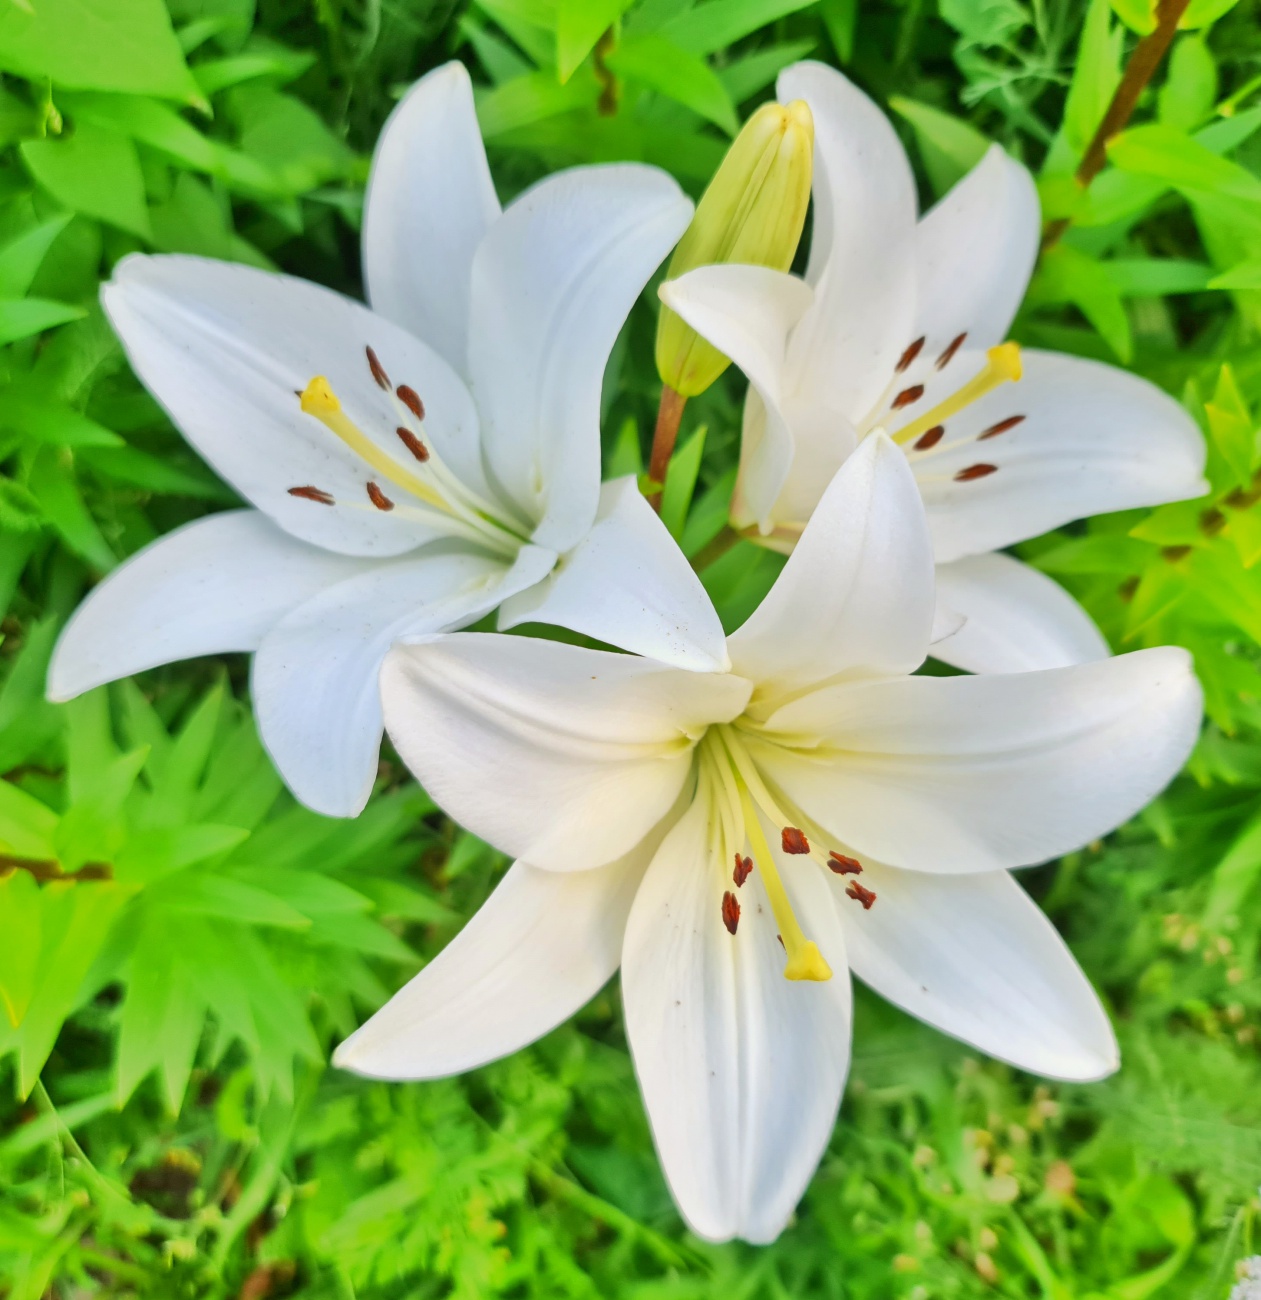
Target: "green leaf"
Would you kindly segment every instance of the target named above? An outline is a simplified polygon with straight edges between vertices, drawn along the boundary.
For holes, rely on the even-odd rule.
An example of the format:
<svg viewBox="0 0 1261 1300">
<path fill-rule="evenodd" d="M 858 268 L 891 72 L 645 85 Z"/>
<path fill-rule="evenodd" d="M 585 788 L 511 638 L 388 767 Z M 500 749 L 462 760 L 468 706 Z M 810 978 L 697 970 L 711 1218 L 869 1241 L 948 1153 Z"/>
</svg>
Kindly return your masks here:
<svg viewBox="0 0 1261 1300">
<path fill-rule="evenodd" d="M 25 298 L 14 300 L 0 300 L 0 344 L 6 344 L 83 317 L 87 314 L 84 309 L 73 305 L 35 298 Z"/>
<path fill-rule="evenodd" d="M 1041 260 L 1036 278 L 1030 290 L 1030 301 L 1034 303 L 1068 302 L 1077 306 L 1123 362 L 1131 360 L 1133 345 L 1130 324 L 1119 290 L 1109 276 L 1104 265 L 1080 250 L 1065 244 L 1059 244 L 1047 251 Z"/>
<path fill-rule="evenodd" d="M 1243 290 L 1261 288 L 1261 259 L 1240 263 L 1210 280 L 1208 287 L 1212 289 L 1231 290 Z"/>
<path fill-rule="evenodd" d="M 147 240 L 150 233 L 143 178 L 135 146 L 129 138 L 111 129 L 83 121 L 72 133 L 59 137 L 27 142 L 20 146 L 22 157 L 35 179 L 62 204 L 75 211 L 107 222 Z"/>
<path fill-rule="evenodd" d="M 660 30 L 663 37 L 677 47 L 696 55 L 713 53 L 726 47 L 783 17 L 808 7 L 814 0 L 710 0 L 670 20 Z"/>
<path fill-rule="evenodd" d="M 1214 22 L 1236 6 L 1240 0 L 1191 0 L 1178 25 L 1179 29 L 1190 30 L 1204 27 Z"/>
<path fill-rule="evenodd" d="M 815 47 L 815 40 L 804 40 L 772 45 L 736 60 L 719 70 L 718 74 L 734 103 L 742 103 L 772 83 L 782 69 L 806 57 Z"/>
<path fill-rule="evenodd" d="M 1182 36 L 1176 43 L 1169 58 L 1168 74 L 1158 97 L 1158 114 L 1161 122 L 1176 128 L 1192 131 L 1211 115 L 1217 96 L 1217 69 L 1215 59 L 1201 36 Z"/>
<path fill-rule="evenodd" d="M 116 558 L 84 503 L 69 462 L 51 448 L 43 448 L 35 458 L 29 475 L 28 486 L 49 521 L 72 550 L 102 573 L 114 568 Z"/>
<path fill-rule="evenodd" d="M 27 6 L 9 2 L 0 8 L 0 68 L 37 80 L 48 79 L 64 87 L 134 92 L 205 106 L 206 101 L 188 70 L 163 0 L 37 0 Z"/>
<path fill-rule="evenodd" d="M 1184 132 L 1160 123 L 1154 123 L 1128 129 L 1108 144 L 1108 160 L 1124 171 L 1157 178 L 1177 189 L 1245 200 L 1251 204 L 1261 203 L 1261 179 L 1237 164 L 1221 157 Z"/>
<path fill-rule="evenodd" d="M 702 424 L 674 454 L 667 470 L 661 505 L 661 518 L 676 541 L 682 536 L 703 454 L 707 428 Z"/>
<path fill-rule="evenodd" d="M 1146 35 L 1154 31 L 1157 25 L 1156 12 L 1156 0 L 1111 0 L 1111 6 L 1117 17 L 1133 31 L 1140 35 Z"/>
<path fill-rule="evenodd" d="M 683 105 L 732 136 L 736 134 L 739 123 L 731 98 L 719 77 L 701 58 L 660 35 L 647 33 L 628 37 L 607 59 L 609 66 L 622 76 L 636 79 L 657 92 Z"/>
<path fill-rule="evenodd" d="M 566 82 L 591 51 L 604 32 L 618 21 L 635 0 L 557 0 L 556 12 L 557 68 L 560 81 Z"/>
<path fill-rule="evenodd" d="M 35 991 L 38 960 L 42 941 L 42 928 L 39 885 L 28 871 L 10 869 L 8 876 L 0 876 L 0 1001 L 12 1027 L 17 1028 L 24 1018 Z"/>
<path fill-rule="evenodd" d="M 613 479 L 631 475 L 638 477 L 643 470 L 642 455 L 639 439 L 638 426 L 633 416 L 627 416 L 620 427 L 607 463 L 605 474 L 606 479 Z"/>
<path fill-rule="evenodd" d="M 1213 444 L 1233 473 L 1236 483 L 1242 486 L 1250 482 L 1258 453 L 1258 440 L 1256 427 L 1230 366 L 1224 365 L 1220 369 L 1217 385 L 1212 399 L 1204 405 Z"/>
<path fill-rule="evenodd" d="M 694 503 L 688 514 L 687 521 L 680 539 L 680 547 L 690 559 L 719 534 L 728 521 L 731 498 L 737 476 L 737 466 L 730 466 Z"/>
<path fill-rule="evenodd" d="M 62 214 L 36 224 L 0 247 L 0 297 L 21 297 L 27 293 L 42 262 L 52 244 L 71 220 L 70 214 Z"/>
<path fill-rule="evenodd" d="M 1119 82 L 1122 30 L 1112 30 L 1108 0 L 1090 0 L 1064 111 L 1063 131 L 1068 144 L 1078 158 L 1084 153 L 1103 117 Z"/>
<path fill-rule="evenodd" d="M 989 147 L 990 141 L 967 122 L 926 104 L 901 97 L 892 97 L 889 106 L 911 124 L 935 194 L 942 195 L 979 162 Z"/>
<path fill-rule="evenodd" d="M 1170 258 L 1120 258 L 1106 261 L 1101 265 L 1119 293 L 1124 296 L 1153 297 L 1169 294 L 1195 292 L 1208 288 L 1212 277 L 1212 268 L 1203 263 Z"/>
</svg>

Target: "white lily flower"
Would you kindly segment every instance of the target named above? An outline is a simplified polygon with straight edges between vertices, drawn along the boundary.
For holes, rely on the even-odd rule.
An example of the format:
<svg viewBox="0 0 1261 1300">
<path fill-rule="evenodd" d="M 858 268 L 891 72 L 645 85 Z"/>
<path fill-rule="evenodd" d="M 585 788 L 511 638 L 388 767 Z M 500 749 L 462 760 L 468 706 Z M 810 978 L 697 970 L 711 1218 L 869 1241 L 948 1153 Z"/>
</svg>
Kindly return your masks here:
<svg viewBox="0 0 1261 1300">
<path fill-rule="evenodd" d="M 1041 228 L 1038 198 L 1029 172 L 997 147 L 918 223 L 913 175 L 899 139 L 878 107 L 836 70 L 808 61 L 785 70 L 778 80 L 779 99 L 804 99 L 815 122 L 814 231 L 805 281 L 756 266 L 720 265 L 699 268 L 661 287 L 662 300 L 744 370 L 750 380 L 732 522 L 778 550 L 791 549 L 837 467 L 864 438 L 881 428 L 902 447 L 916 475 L 933 530 L 940 601 L 967 620 L 933 655 L 971 671 L 1019 671 L 1086 661 L 1110 653 L 1089 616 L 1055 582 L 1000 550 L 1080 517 L 1193 497 L 1206 491 L 1204 440 L 1184 408 L 1152 384 L 1109 365 L 1003 343 L 1034 266 Z"/>
<path fill-rule="evenodd" d="M 529 619 L 552 623 L 692 669 L 726 665 L 721 626 L 710 610 L 695 624 L 699 582 L 631 480 L 600 485 L 599 406 L 603 372 L 616 335 L 645 282 L 688 224 L 692 205 L 664 172 L 637 164 L 579 168 L 547 178 L 500 212 L 478 129 L 467 72 L 453 62 L 421 79 L 390 117 L 374 159 L 364 224 L 364 264 L 373 310 L 314 284 L 237 265 L 184 256 L 126 258 L 102 293 L 104 305 L 137 373 L 191 443 L 254 508 L 199 520 L 157 541 L 111 574 L 76 613 L 58 644 L 48 680 L 51 698 L 63 700 L 108 680 L 188 656 L 253 650 L 252 690 L 261 736 L 287 783 L 307 805 L 331 815 L 353 815 L 364 806 L 374 779 L 382 727 L 376 672 L 389 644 L 400 638 L 468 625 L 501 604 L 501 628 Z"/>
<path fill-rule="evenodd" d="M 491 897 L 448 948 L 336 1051 L 336 1064 L 373 1077 L 417 1079 L 464 1071 L 523 1046 L 577 1011 L 620 966 L 629 1039 L 661 1159 L 674 1196 L 691 1227 L 705 1238 L 770 1241 L 783 1229 L 831 1134 L 848 1066 L 851 1023 L 850 971 L 910 1013 L 1000 1058 L 1053 1078 L 1095 1079 L 1117 1068 L 1117 1046 L 1103 1008 L 1067 948 L 1007 869 L 1053 858 L 1105 833 L 1145 805 L 1180 768 L 1197 735 L 1202 698 L 1185 650 L 1161 648 L 1033 674 L 912 678 L 927 653 L 935 611 L 931 542 L 915 483 L 902 454 L 883 434 L 867 440 L 838 473 L 766 601 L 728 641 L 730 671 L 695 674 L 640 658 L 532 639 L 461 633 L 392 649 L 381 674 L 389 735 L 428 791 L 455 819 L 517 859 Z"/>
</svg>

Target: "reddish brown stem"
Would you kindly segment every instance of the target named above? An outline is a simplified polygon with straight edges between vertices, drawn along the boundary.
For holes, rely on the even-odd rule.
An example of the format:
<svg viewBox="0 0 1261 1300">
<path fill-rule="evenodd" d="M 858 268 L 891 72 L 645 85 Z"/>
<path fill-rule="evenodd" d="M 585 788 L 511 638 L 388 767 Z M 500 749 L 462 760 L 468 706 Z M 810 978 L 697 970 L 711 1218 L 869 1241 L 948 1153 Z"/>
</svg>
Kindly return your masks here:
<svg viewBox="0 0 1261 1300">
<path fill-rule="evenodd" d="M 1174 38 L 1178 24 L 1191 0 L 1158 0 L 1155 30 L 1140 40 L 1127 63 L 1114 95 L 1074 174 L 1076 181 L 1084 190 L 1102 169 L 1106 161 L 1106 145 L 1126 127 L 1142 92 L 1158 68 Z M 1053 246 L 1069 226 L 1071 218 L 1061 217 L 1048 224 L 1042 243 L 1043 252 Z"/>
<path fill-rule="evenodd" d="M 649 499 L 654 508 L 660 514 L 662 490 L 677 438 L 683 412 L 687 398 L 666 384 L 662 391 L 648 467 L 648 478 L 651 485 Z"/>
</svg>

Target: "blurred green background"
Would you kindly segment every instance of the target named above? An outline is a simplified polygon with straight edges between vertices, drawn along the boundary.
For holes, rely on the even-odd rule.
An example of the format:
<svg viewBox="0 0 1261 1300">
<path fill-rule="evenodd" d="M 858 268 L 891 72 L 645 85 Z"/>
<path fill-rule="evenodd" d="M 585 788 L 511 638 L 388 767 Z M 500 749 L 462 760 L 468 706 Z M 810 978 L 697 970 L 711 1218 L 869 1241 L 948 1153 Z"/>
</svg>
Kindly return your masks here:
<svg viewBox="0 0 1261 1300">
<path fill-rule="evenodd" d="M 1261 454 L 1261 26 L 1258 0 L 1195 0 L 1171 52 L 1088 192 L 1071 175 L 1151 14 L 1145 0 L 223 0 L 0 0 L 0 1056 L 0 1297 L 566 1297 L 901 1300 L 1001 1296 L 1073 1300 L 1224 1300 L 1253 1241 L 1261 1176 L 1261 676 Z M 1103 992 L 1122 1038 L 1123 1071 L 1100 1086 L 1052 1086 L 976 1056 L 859 990 L 854 1068 L 835 1137 L 792 1226 L 772 1248 L 704 1245 L 683 1230 L 658 1170 L 621 1027 L 616 981 L 570 1025 L 518 1056 L 454 1081 L 376 1085 L 330 1070 L 330 1048 L 452 937 L 507 864 L 445 821 L 388 755 L 370 807 L 356 822 L 330 822 L 293 804 L 260 749 L 249 714 L 244 657 L 181 663 L 56 708 L 43 700 L 43 675 L 58 628 L 89 584 L 159 533 L 234 499 L 183 443 L 130 373 L 97 305 L 98 284 L 129 250 L 181 251 L 281 268 L 357 294 L 361 198 L 374 137 L 399 94 L 420 73 L 454 56 L 468 65 L 501 198 L 557 166 L 634 157 L 666 167 L 697 195 L 743 116 L 772 93 L 777 69 L 805 56 L 837 64 L 889 109 L 913 156 L 927 206 L 998 140 L 1038 173 L 1046 218 L 1072 222 L 1038 270 L 1016 338 L 1134 368 L 1185 400 L 1210 438 L 1212 498 L 1093 520 L 1020 548 L 1081 598 L 1118 649 L 1173 642 L 1194 650 L 1211 716 L 1188 773 L 1140 819 L 1099 846 L 1023 876 Z M 743 381 L 731 371 L 689 409 L 665 497 L 666 522 L 694 556 L 720 531 L 733 479 Z M 659 391 L 651 360 L 656 298 L 648 292 L 621 337 L 605 382 L 604 438 L 609 472 L 640 469 Z M 729 628 L 748 615 L 783 561 L 742 542 L 703 572 Z"/>
</svg>

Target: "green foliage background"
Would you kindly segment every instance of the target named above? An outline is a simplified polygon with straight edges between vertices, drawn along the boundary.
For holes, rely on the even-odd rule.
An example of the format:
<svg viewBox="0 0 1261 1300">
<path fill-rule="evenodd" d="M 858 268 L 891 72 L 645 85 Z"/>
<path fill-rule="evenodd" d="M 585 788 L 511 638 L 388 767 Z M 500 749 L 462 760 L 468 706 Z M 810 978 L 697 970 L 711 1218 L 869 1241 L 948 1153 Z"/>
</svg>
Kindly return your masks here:
<svg viewBox="0 0 1261 1300">
<path fill-rule="evenodd" d="M 1224 1298 L 1254 1236 L 1261 1165 L 1261 565 L 1261 348 L 1261 4 L 1195 0 L 1169 59 L 1088 193 L 1070 179 L 1151 8 L 1138 0 L 342 0 L 0 0 L 0 1088 L 0 1297 L 625 1297 L 630 1300 L 1031 1296 L 1057 1300 Z M 1082 598 L 1119 649 L 1174 641 L 1194 650 L 1211 717 L 1187 776 L 1110 841 L 1025 876 L 1108 1001 L 1123 1043 L 1124 1070 L 1100 1086 L 1049 1086 L 972 1054 L 860 991 L 853 1074 L 834 1140 L 792 1226 L 770 1249 L 703 1245 L 683 1230 L 658 1171 L 621 1028 L 616 984 L 537 1047 L 466 1077 L 427 1085 L 374 1085 L 328 1069 L 330 1047 L 450 940 L 506 865 L 491 849 L 450 826 L 388 756 L 366 814 L 334 823 L 294 805 L 261 752 L 248 711 L 242 658 L 178 664 L 56 708 L 42 700 L 43 676 L 57 629 L 90 583 L 158 534 L 233 498 L 182 442 L 130 374 L 97 306 L 98 281 L 131 249 L 189 252 L 277 267 L 358 293 L 357 227 L 371 144 L 402 87 L 453 55 L 469 64 L 502 198 L 554 167 L 623 157 L 657 162 L 698 193 L 741 117 L 769 94 L 778 68 L 804 56 L 836 62 L 895 114 L 930 203 L 996 139 L 1038 172 L 1046 218 L 1071 217 L 1070 233 L 1042 262 L 1015 337 L 1132 368 L 1186 399 L 1210 438 L 1213 498 L 1097 519 L 1021 548 Z M 689 408 L 664 514 L 690 555 L 719 532 L 733 478 L 742 381 L 733 373 Z M 628 325 L 605 382 L 608 470 L 638 470 L 656 404 L 650 292 Z M 742 542 L 703 573 L 729 627 L 755 606 L 781 561 Z"/>
</svg>

